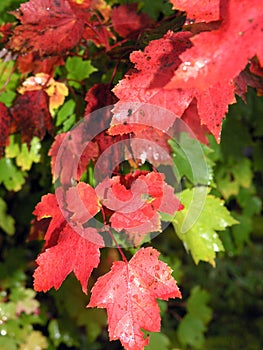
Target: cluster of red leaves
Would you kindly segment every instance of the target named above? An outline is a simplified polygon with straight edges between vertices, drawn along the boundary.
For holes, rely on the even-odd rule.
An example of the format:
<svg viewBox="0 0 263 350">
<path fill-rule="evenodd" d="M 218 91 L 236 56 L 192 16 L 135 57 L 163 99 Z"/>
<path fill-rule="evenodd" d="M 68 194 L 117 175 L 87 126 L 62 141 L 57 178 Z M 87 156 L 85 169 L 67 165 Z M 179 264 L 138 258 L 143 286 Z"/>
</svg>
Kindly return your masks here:
<svg viewBox="0 0 263 350">
<path fill-rule="evenodd" d="M 235 102 L 235 86 L 235 79 L 256 54 L 261 66 L 263 61 L 262 32 L 262 18 L 263 6 L 261 2 L 255 1 L 249 2 L 241 0 L 202 1 L 195 5 L 196 1 L 179 1 L 173 0 L 174 7 L 187 11 L 188 16 L 196 21 L 212 21 L 219 20 L 216 26 L 212 23 L 198 29 L 197 34 L 194 25 L 189 28 L 191 32 L 182 32 L 178 33 L 168 32 L 162 39 L 151 41 L 144 51 L 136 51 L 131 54 L 130 59 L 136 65 L 113 90 L 119 100 L 115 108 L 115 115 L 111 123 L 110 134 L 128 133 L 132 129 L 141 130 L 143 126 L 135 128 L 135 124 L 147 125 L 152 121 L 154 126 L 158 123 L 150 113 L 142 113 L 145 104 L 149 103 L 163 107 L 173 112 L 174 117 L 163 120 L 162 130 L 167 131 L 173 124 L 176 118 L 184 117 L 185 122 L 191 127 L 193 122 L 195 127 L 198 120 L 199 128 L 198 138 L 204 141 L 204 136 L 200 132 L 202 125 L 205 133 L 208 129 L 219 142 L 222 121 L 228 109 L 228 105 Z M 131 101 L 138 102 L 139 107 L 128 117 L 124 105 Z M 196 106 L 193 117 L 193 104 Z M 187 112 L 190 105 L 192 110 Z"/>
<path fill-rule="evenodd" d="M 228 109 L 228 105 L 235 101 L 235 92 L 243 97 L 248 83 L 262 92 L 262 69 L 263 57 L 262 34 L 263 4 L 255 0 L 248 2 L 244 0 L 170 0 L 176 10 L 186 11 L 187 19 L 184 31 L 176 33 L 170 30 L 160 39 L 151 41 L 143 51 L 131 52 L 130 59 L 134 66 L 113 90 L 115 97 L 107 84 L 95 84 L 87 93 L 85 99 L 87 103 L 83 127 L 57 136 L 49 152 L 54 180 L 59 180 L 61 185 L 54 194 L 45 195 L 35 209 L 36 221 L 47 226 L 44 249 L 37 259 L 38 266 L 34 275 L 34 286 L 36 291 L 46 291 L 53 287 L 57 289 L 69 273 L 74 272 L 82 287 L 83 292 L 87 294 L 87 284 L 93 269 L 98 266 L 100 259 L 100 250 L 105 244 L 103 233 L 107 232 L 114 242 L 114 231 L 125 235 L 132 244 L 139 245 L 147 233 L 161 230 L 160 212 L 173 214 L 182 208 L 171 187 L 166 183 L 163 175 L 156 172 L 136 171 L 128 175 L 106 176 L 111 169 L 113 160 L 121 160 L 124 145 L 129 156 L 142 162 L 146 159 L 153 164 L 166 164 L 170 162 L 167 140 L 176 131 L 175 122 L 180 119 L 188 125 L 202 142 L 206 142 L 206 133 L 211 132 L 219 142 L 222 121 Z M 136 4 L 118 6 L 112 10 L 101 0 L 30 0 L 20 6 L 19 10 L 13 13 L 20 23 L 14 29 L 11 23 L 0 27 L 2 41 L 7 43 L 7 48 L 18 55 L 17 61 L 20 72 L 44 72 L 52 75 L 56 66 L 64 64 L 64 59 L 72 50 L 82 46 L 87 48 L 88 40 L 110 51 L 110 40 L 115 40 L 115 33 L 126 39 L 136 39 L 143 30 L 152 26 L 152 21 L 144 14 L 138 14 Z M 115 262 L 110 272 L 98 279 L 93 289 L 89 307 L 102 307 L 108 310 L 110 340 L 120 339 L 126 350 L 140 350 L 149 343 L 140 330 L 160 331 L 160 317 L 156 298 L 182 297 L 168 266 L 158 259 L 159 253 L 151 248 L 140 248 L 130 261 Z M 0 151 L 6 146 L 10 132 L 21 132 L 23 142 L 29 142 L 34 135 L 42 139 L 47 131 L 52 131 L 51 117 L 48 108 L 48 95 L 42 90 L 27 92 L 17 97 L 11 109 L 0 103 Z M 96 188 L 79 181 L 92 159 L 102 175 Z M 94 217 L 101 212 L 104 221 L 97 230 Z M 77 180 L 77 186 L 71 187 L 72 180 Z M 114 104 L 114 110 L 103 108 Z M 243 72 L 250 61 L 250 70 Z M 105 157 L 99 162 L 102 153 Z"/>
<path fill-rule="evenodd" d="M 158 173 L 139 171 L 125 176 L 116 176 L 110 179 L 106 179 L 94 189 L 88 184 L 81 182 L 75 187 L 70 187 L 64 194 L 61 187 L 57 189 L 56 194 L 50 194 L 43 196 L 41 201 L 36 207 L 34 213 L 38 221 L 49 219 L 49 225 L 46 233 L 44 250 L 36 260 L 38 266 L 34 274 L 34 287 L 36 291 L 47 291 L 53 287 L 57 290 L 69 273 L 73 272 L 82 285 L 83 292 L 87 294 L 87 284 L 92 270 L 98 266 L 100 259 L 100 249 L 105 245 L 101 233 L 112 228 L 127 234 L 134 244 L 139 243 L 145 234 L 154 230 L 160 230 L 160 221 L 159 210 L 173 215 L 175 211 L 182 208 L 178 199 L 174 196 L 173 189 L 164 182 L 164 177 Z M 160 314 L 158 305 L 155 298 L 165 299 L 182 296 L 171 274 L 171 269 L 164 263 L 158 260 L 159 253 L 152 248 L 142 249 L 129 261 L 116 262 L 109 273 L 98 279 L 93 289 L 89 307 L 97 306 L 106 308 L 108 313 L 110 339 L 120 339 L 125 349 L 142 349 L 148 342 L 141 330 L 160 331 Z M 99 230 L 89 224 L 91 219 L 101 210 L 106 213 L 106 208 L 109 216 L 108 224 Z"/>
</svg>

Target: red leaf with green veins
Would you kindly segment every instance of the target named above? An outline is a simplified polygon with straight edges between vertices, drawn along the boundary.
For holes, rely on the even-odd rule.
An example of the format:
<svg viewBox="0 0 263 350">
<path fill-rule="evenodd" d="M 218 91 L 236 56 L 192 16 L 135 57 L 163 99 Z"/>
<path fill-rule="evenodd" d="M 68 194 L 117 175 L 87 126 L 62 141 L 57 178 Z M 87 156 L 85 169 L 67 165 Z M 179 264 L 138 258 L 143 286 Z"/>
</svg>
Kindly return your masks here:
<svg viewBox="0 0 263 350">
<path fill-rule="evenodd" d="M 1 158 L 3 150 L 4 147 L 8 145 L 11 123 L 11 117 L 9 113 L 8 109 L 1 101 L 0 104 L 0 158 Z"/>
<path fill-rule="evenodd" d="M 59 289 L 65 278 L 66 278 L 72 271 L 80 282 L 84 293 L 87 293 L 87 283 L 93 269 L 98 266 L 100 259 L 100 253 L 99 248 L 103 247 L 103 241 L 101 235 L 100 237 L 95 228 L 87 228 L 83 229 L 83 235 L 81 235 L 74 230 L 69 224 L 66 224 L 60 234 L 56 245 L 46 250 L 41 254 L 39 256 L 36 261 L 39 266 L 37 268 L 34 274 L 34 289 L 37 291 L 43 291 L 45 292 L 52 288 Z M 93 243 L 95 237 L 98 244 Z M 91 240 L 87 239 L 90 235 Z"/>
<path fill-rule="evenodd" d="M 32 140 L 33 136 L 38 136 L 41 140 L 45 137 L 46 131 L 52 132 L 53 128 L 51 116 L 49 110 L 49 102 L 47 94 L 41 90 L 36 91 L 31 91 L 18 96 L 10 110 L 16 126 L 16 131 L 21 133 L 22 142 L 27 142 L 28 144 Z"/>
<path fill-rule="evenodd" d="M 99 278 L 92 290 L 92 295 L 88 307 L 107 308 L 110 341 L 119 339 L 126 350 L 141 350 L 148 345 L 148 338 L 145 339 L 141 329 L 156 332 L 160 331 L 160 310 L 155 298 L 167 300 L 170 298 L 181 298 L 181 294 L 171 274 L 172 270 L 164 263 L 158 260 L 159 252 L 151 248 L 141 248 L 133 257 L 129 262 L 114 262 L 111 271 L 105 275 Z"/>
<path fill-rule="evenodd" d="M 219 20 L 220 14 L 220 1 L 218 0 L 212 0 L 214 1 L 208 0 L 170 0 L 170 1 L 173 5 L 173 9 L 178 9 L 182 11 L 186 11 L 187 18 L 190 20 L 195 20 L 198 22 L 206 22 L 215 21 Z"/>
<path fill-rule="evenodd" d="M 246 67 L 248 60 L 257 55 L 262 66 L 263 63 L 263 47 L 262 42 L 263 20 L 263 2 L 255 0 L 250 1 L 242 0 L 225 0 L 221 2 L 221 16 L 223 21 L 219 29 L 209 32 L 204 32 L 197 35 L 192 38 L 193 47 L 187 50 L 179 56 L 182 62 L 168 86 L 171 89 L 178 88 L 187 89 L 198 88 L 201 92 L 215 85 L 215 82 L 220 81 L 223 87 L 233 79 Z M 219 95 L 223 90 L 218 91 Z"/>
</svg>

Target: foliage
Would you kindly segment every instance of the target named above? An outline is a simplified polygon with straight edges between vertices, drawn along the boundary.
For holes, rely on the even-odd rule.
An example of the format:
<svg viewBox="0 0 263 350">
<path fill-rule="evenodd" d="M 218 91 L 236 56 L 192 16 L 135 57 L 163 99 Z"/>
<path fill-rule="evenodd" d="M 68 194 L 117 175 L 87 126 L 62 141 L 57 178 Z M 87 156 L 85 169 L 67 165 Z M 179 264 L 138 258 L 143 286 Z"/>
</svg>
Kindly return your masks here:
<svg viewBox="0 0 263 350">
<path fill-rule="evenodd" d="M 0 349 L 131 349 L 243 349 L 261 349 L 262 329 L 262 227 L 263 137 L 262 118 L 263 109 L 262 90 L 262 5 L 259 1 L 215 0 L 211 1 L 149 0 L 130 1 L 114 0 L 10 0 L 1 5 L 0 44 L 0 248 Z M 245 336 L 242 328 L 245 323 L 249 332 Z"/>
</svg>

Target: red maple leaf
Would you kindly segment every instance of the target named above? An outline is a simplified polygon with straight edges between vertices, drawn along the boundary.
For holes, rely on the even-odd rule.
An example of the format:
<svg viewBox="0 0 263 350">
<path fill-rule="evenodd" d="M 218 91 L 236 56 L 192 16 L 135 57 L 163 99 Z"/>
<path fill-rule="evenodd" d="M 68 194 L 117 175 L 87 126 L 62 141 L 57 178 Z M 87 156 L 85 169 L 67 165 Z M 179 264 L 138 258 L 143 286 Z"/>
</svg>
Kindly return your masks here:
<svg viewBox="0 0 263 350">
<path fill-rule="evenodd" d="M 121 36 L 125 38 L 130 37 L 138 36 L 144 29 L 152 25 L 153 21 L 148 15 L 143 13 L 139 14 L 137 12 L 137 4 L 127 4 L 112 8 L 112 22 L 114 30 Z"/>
<path fill-rule="evenodd" d="M 101 205 L 94 189 L 90 185 L 83 182 L 79 182 L 76 187 L 71 187 L 66 193 L 66 197 L 67 209 L 73 214 L 70 218 L 71 222 L 79 223 L 82 224 L 88 221 L 100 211 Z"/>
<path fill-rule="evenodd" d="M 179 57 L 185 50 L 189 49 L 192 45 L 190 41 L 191 34 L 186 32 L 177 33 L 169 32 L 161 39 L 153 41 L 145 48 L 144 52 L 136 51 L 131 54 L 131 59 L 135 64 L 136 69 L 127 74 L 113 90 L 120 100 L 114 109 L 114 114 L 109 131 L 110 134 L 121 134 L 133 131 L 136 135 L 137 130 L 145 129 L 149 125 L 168 133 L 177 118 L 181 118 L 187 108 L 195 97 L 197 101 L 198 113 L 195 118 L 200 121 L 200 125 L 206 125 L 209 130 L 219 139 L 222 121 L 228 109 L 228 105 L 235 101 L 234 92 L 234 84 L 228 81 L 223 83 L 218 79 L 213 85 L 204 90 L 194 88 L 184 89 L 180 87 L 173 88 L 169 88 L 169 82 L 173 77 L 176 70 L 181 62 Z"/>
<path fill-rule="evenodd" d="M 178 210 L 182 209 L 180 202 L 175 196 L 172 188 L 164 182 L 164 175 L 156 172 L 135 171 L 137 172 L 123 176 L 115 176 L 110 179 L 106 179 L 96 187 L 96 192 L 102 204 L 112 212 L 110 219 L 111 227 L 118 231 L 126 231 L 133 244 L 138 245 L 146 234 L 150 232 L 161 231 L 161 221 L 159 212 L 165 212 L 173 215 Z"/>
<path fill-rule="evenodd" d="M 104 246 L 103 240 L 95 228 L 82 226 L 82 221 L 87 221 L 100 210 L 99 202 L 95 200 L 95 191 L 88 184 L 80 183 L 77 187 L 71 188 L 66 195 L 66 200 L 61 188 L 56 191 L 56 195 L 50 194 L 43 196 L 41 201 L 36 207 L 33 214 L 37 216 L 38 221 L 45 218 L 51 218 L 45 237 L 44 253 L 40 254 L 36 261 L 38 266 L 34 274 L 34 287 L 36 291 L 46 291 L 53 287 L 58 289 L 68 274 L 73 271 L 80 282 L 84 293 L 87 293 L 87 282 L 93 269 L 98 266 L 100 258 L 99 249 Z M 85 195 L 88 195 L 91 202 L 88 201 Z M 85 220 L 82 214 L 86 214 Z"/>
<path fill-rule="evenodd" d="M 60 233 L 63 229 L 67 223 L 64 214 L 66 213 L 61 211 L 57 198 L 58 195 L 61 199 L 62 194 L 60 190 L 57 190 L 56 194 L 48 194 L 42 197 L 40 202 L 37 204 L 33 213 L 36 217 L 37 221 L 44 219 L 50 218 L 49 226 L 45 235 L 45 244 L 44 248 L 47 249 L 57 244 Z"/>
<path fill-rule="evenodd" d="M 170 1 L 173 5 L 173 9 L 178 9 L 182 11 L 186 11 L 187 13 L 187 18 L 190 20 L 195 20 L 198 22 L 206 22 L 215 21 L 219 19 L 220 11 L 220 0 L 212 0 L 214 1 L 208 0 L 190 0 L 192 1 L 186 0 L 170 0 Z"/>
<path fill-rule="evenodd" d="M 13 50 L 22 53 L 28 53 L 29 51 L 38 53 L 40 56 L 58 54 L 70 49 L 78 44 L 84 30 L 84 23 L 82 19 L 77 18 L 70 4 L 70 1 L 64 0 L 32 0 L 20 5 L 20 10 L 12 13 L 20 20 L 21 24 L 16 27 L 9 43 L 9 47 Z"/>
<path fill-rule="evenodd" d="M 44 137 L 47 131 L 52 132 L 53 128 L 51 116 L 49 111 L 48 96 L 42 89 L 37 91 L 31 91 L 18 96 L 14 102 L 13 106 L 10 108 L 10 112 L 14 121 L 15 125 L 16 131 L 21 133 L 21 141 L 29 143 L 34 136 L 40 137 L 41 141 Z"/>
<path fill-rule="evenodd" d="M 54 182 L 58 177 L 63 185 L 71 184 L 72 179 L 79 181 L 86 169 L 91 160 L 96 160 L 99 154 L 99 149 L 97 143 L 93 141 L 86 142 L 82 135 L 82 129 L 76 129 L 71 132 L 62 133 L 57 135 L 49 151 L 49 156 L 51 156 L 51 169 L 53 176 Z"/>
<path fill-rule="evenodd" d="M 142 350 L 148 343 L 148 338 L 145 339 L 142 330 L 157 332 L 160 331 L 160 310 L 155 298 L 167 300 L 170 298 L 181 298 L 181 294 L 171 274 L 172 270 L 164 263 L 158 260 L 159 252 L 150 247 L 140 249 L 129 262 L 114 262 L 111 271 L 98 279 L 92 290 L 92 295 L 88 307 L 93 307 L 106 308 L 108 314 L 109 332 L 110 340 L 115 340 L 119 339 L 126 350 Z"/>
<path fill-rule="evenodd" d="M 11 124 L 11 117 L 7 107 L 1 102 L 0 103 L 0 158 L 1 158 L 3 151 L 4 147 L 8 145 L 9 141 L 9 137 Z"/>
<path fill-rule="evenodd" d="M 34 290 L 47 292 L 51 288 L 59 289 L 65 278 L 73 271 L 76 277 L 80 282 L 84 293 L 87 293 L 87 283 L 93 269 L 98 266 L 100 259 L 100 255 L 99 248 L 103 247 L 103 242 L 102 238 L 98 233 L 96 229 L 91 227 L 83 229 L 83 235 L 81 235 L 77 232 L 68 224 L 66 224 L 60 234 L 56 245 L 46 250 L 41 254 L 39 256 L 36 261 L 39 266 L 37 268 L 34 274 Z M 100 244 L 93 244 L 94 236 Z M 87 239 L 90 235 L 91 240 Z"/>
<path fill-rule="evenodd" d="M 201 33 L 191 38 L 194 47 L 187 50 L 180 55 L 182 62 L 176 71 L 174 77 L 169 83 L 167 87 L 171 89 L 178 88 L 184 89 L 197 88 L 202 92 L 211 87 L 216 87 L 215 82 L 220 81 L 224 87 L 233 79 L 245 68 L 248 62 L 253 56 L 258 55 L 259 60 L 263 65 L 263 47 L 262 43 L 263 17 L 263 3 L 259 1 L 255 0 L 248 2 L 244 0 L 221 0 L 221 13 L 222 23 L 219 29 L 214 31 Z M 215 93 L 222 93 L 223 87 L 221 90 Z"/>
</svg>

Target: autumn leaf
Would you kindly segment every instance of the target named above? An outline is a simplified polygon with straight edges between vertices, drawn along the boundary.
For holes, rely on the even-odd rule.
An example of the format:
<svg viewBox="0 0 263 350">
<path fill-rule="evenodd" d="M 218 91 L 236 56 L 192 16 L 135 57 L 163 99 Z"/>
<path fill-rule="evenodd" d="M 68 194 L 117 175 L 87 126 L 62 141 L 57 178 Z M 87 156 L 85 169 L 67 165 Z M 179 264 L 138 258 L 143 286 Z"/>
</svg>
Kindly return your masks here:
<svg viewBox="0 0 263 350">
<path fill-rule="evenodd" d="M 196 130 L 198 119 L 200 127 L 205 124 L 210 132 L 214 134 L 217 140 L 219 140 L 221 129 L 221 123 L 228 109 L 228 105 L 235 101 L 234 92 L 234 85 L 232 82 L 222 83 L 218 78 L 213 85 L 203 91 L 195 88 L 183 89 L 179 86 L 175 88 L 168 88 L 174 73 L 181 63 L 181 54 L 192 46 L 190 39 L 192 33 L 186 32 L 176 33 L 168 32 L 164 37 L 158 40 L 151 41 L 144 51 L 136 51 L 132 53 L 130 57 L 131 61 L 135 63 L 135 69 L 127 73 L 124 79 L 119 82 L 113 90 L 120 100 L 114 107 L 114 114 L 109 131 L 112 135 L 128 133 L 145 130 L 149 125 L 169 134 L 169 130 L 173 125 L 176 119 L 181 118 L 186 110 L 190 105 L 192 101 L 196 98 L 197 102 L 197 109 L 198 113 L 195 119 L 188 119 L 190 129 L 193 121 L 193 126 Z M 203 139 L 202 135 L 199 139 Z"/>
<path fill-rule="evenodd" d="M 76 223 L 80 223 L 82 224 L 88 221 L 100 211 L 101 205 L 94 189 L 90 185 L 83 182 L 79 182 L 76 187 L 71 187 L 66 193 L 66 201 L 68 210 L 74 214 L 70 216 L 70 220 Z"/>
<path fill-rule="evenodd" d="M 16 27 L 12 36 L 9 42 L 9 47 L 13 50 L 21 53 L 36 52 L 39 56 L 50 55 L 56 55 L 70 49 L 78 44 L 84 30 L 84 24 L 83 20 L 77 18 L 68 0 L 59 0 L 55 1 L 49 0 L 31 0 L 20 5 L 19 11 L 12 13 L 22 23 Z"/>
<path fill-rule="evenodd" d="M 133 174 L 129 174 L 125 176 L 115 176 L 110 179 L 106 179 L 96 187 L 96 192 L 102 204 L 113 212 L 110 218 L 111 227 L 118 231 L 126 230 L 128 236 L 135 245 L 138 245 L 147 233 L 157 231 L 161 231 L 161 221 L 159 212 L 164 212 L 174 216 L 176 211 L 182 209 L 179 201 L 175 196 L 172 188 L 165 183 L 163 174 L 152 172 L 146 172 L 138 171 Z"/>
<path fill-rule="evenodd" d="M 218 0 L 212 0 L 214 1 L 208 0 L 190 0 L 192 1 L 186 0 L 170 0 L 170 1 L 173 5 L 173 9 L 178 9 L 182 11 L 186 11 L 187 15 L 187 18 L 191 21 L 204 22 L 202 21 L 207 22 L 219 20 L 220 12 L 220 1 Z"/>
<path fill-rule="evenodd" d="M 77 232 L 68 224 L 66 224 L 60 234 L 56 245 L 44 251 L 36 260 L 38 266 L 34 274 L 34 290 L 47 292 L 51 288 L 59 289 L 62 283 L 69 273 L 74 272 L 75 276 L 80 282 L 84 293 L 87 293 L 87 283 L 93 268 L 98 266 L 100 259 L 100 255 L 99 248 L 103 247 L 103 241 L 101 235 L 100 237 L 95 228 L 87 228 L 83 229 L 83 235 L 81 235 Z M 93 243 L 94 237 L 101 243 L 98 245 Z M 91 240 L 86 238 L 90 236 Z"/>
<path fill-rule="evenodd" d="M 56 245 L 60 234 L 66 224 L 66 220 L 65 219 L 64 214 L 59 206 L 57 198 L 55 194 L 47 194 L 41 198 L 41 202 L 37 204 L 33 213 L 38 221 L 45 219 L 50 218 L 50 222 L 47 231 L 45 235 L 45 244 L 44 248 L 46 249 L 55 245 Z M 61 192 L 57 191 L 57 196 L 61 196 Z"/>
<path fill-rule="evenodd" d="M 26 92 L 22 95 L 19 95 L 14 102 L 13 106 L 10 109 L 11 114 L 16 126 L 16 132 L 21 132 L 21 138 L 22 142 L 30 143 L 33 137 L 33 136 L 37 136 L 41 141 L 43 139 L 47 131 L 52 132 L 53 128 L 50 112 L 49 113 L 48 96 L 44 91 L 40 90 L 38 91 L 30 91 Z"/>
<path fill-rule="evenodd" d="M 171 89 L 178 88 L 187 89 L 196 88 L 203 91 L 214 85 L 218 80 L 224 86 L 237 76 L 246 66 L 248 62 L 253 56 L 257 55 L 262 65 L 263 60 L 262 37 L 262 21 L 263 3 L 255 0 L 248 2 L 244 0 L 225 0 L 221 2 L 221 11 L 222 23 L 219 29 L 214 31 L 201 33 L 191 38 L 194 47 L 187 50 L 180 55 L 182 62 L 180 66 L 175 72 L 173 79 L 168 83 L 167 88 Z"/>
<path fill-rule="evenodd" d="M 158 260 L 159 252 L 150 247 L 140 249 L 129 262 L 114 262 L 111 271 L 98 279 L 92 290 L 92 295 L 88 307 L 93 307 L 106 308 L 108 315 L 109 332 L 110 340 L 115 340 L 119 339 L 126 350 L 142 350 L 148 343 L 149 339 L 145 338 L 141 329 L 156 332 L 160 331 L 160 310 L 155 298 L 167 300 L 170 298 L 181 298 L 181 294 L 171 274 L 172 270 L 164 263 Z"/>
<path fill-rule="evenodd" d="M 100 259 L 99 248 L 103 247 L 104 243 L 102 238 L 95 228 L 81 226 L 77 220 L 73 221 L 66 210 L 66 202 L 63 208 L 60 207 L 63 196 L 62 190 L 58 189 L 56 195 L 50 194 L 44 196 L 39 204 L 35 207 L 34 213 L 39 221 L 44 218 L 51 218 L 48 229 L 45 236 L 45 241 L 44 252 L 40 254 L 36 261 L 38 266 L 34 274 L 34 287 L 36 291 L 46 291 L 53 287 L 57 290 L 69 273 L 73 271 L 77 278 L 81 283 L 83 292 L 87 294 L 87 282 L 93 269 L 98 266 Z M 78 187 L 82 199 L 83 188 L 87 191 L 90 189 L 90 185 L 82 186 L 83 184 Z M 93 215 L 99 210 L 99 206 L 95 205 L 91 215 Z M 78 194 L 70 192 L 70 200 L 74 199 Z M 74 202 L 70 204 L 70 209 L 75 211 Z M 56 197 L 60 198 L 59 202 Z M 94 205 L 91 201 L 90 205 Z"/>
<path fill-rule="evenodd" d="M 118 34 L 124 38 L 137 36 L 147 27 L 151 26 L 153 23 L 153 21 L 147 14 L 143 13 L 137 14 L 137 4 L 124 4 L 113 8 L 112 13 L 112 24 L 114 29 Z"/>
<path fill-rule="evenodd" d="M 1 102 L 0 103 L 0 158 L 1 158 L 3 151 L 4 147 L 8 145 L 9 143 L 9 138 L 11 123 L 11 117 L 7 107 Z"/>
<path fill-rule="evenodd" d="M 56 109 L 64 103 L 65 98 L 68 94 L 68 89 L 64 83 L 57 82 L 51 77 L 47 74 L 43 73 L 39 73 L 34 76 L 27 78 L 22 84 L 22 86 L 18 88 L 18 93 L 23 94 L 28 91 L 35 91 L 42 90 L 46 92 L 49 97 L 49 110 L 52 115 L 54 114 L 54 110 Z"/>
</svg>

